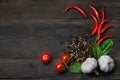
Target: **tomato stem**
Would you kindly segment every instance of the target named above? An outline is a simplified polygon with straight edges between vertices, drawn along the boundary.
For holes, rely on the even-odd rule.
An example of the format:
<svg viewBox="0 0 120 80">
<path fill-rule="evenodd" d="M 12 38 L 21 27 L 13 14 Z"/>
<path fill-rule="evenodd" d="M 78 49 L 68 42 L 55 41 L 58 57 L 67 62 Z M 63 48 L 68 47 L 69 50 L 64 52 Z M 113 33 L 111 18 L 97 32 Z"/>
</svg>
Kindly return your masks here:
<svg viewBox="0 0 120 80">
<path fill-rule="evenodd" d="M 67 63 L 63 62 L 65 66 L 66 69 L 68 69 L 68 67 Z"/>
</svg>

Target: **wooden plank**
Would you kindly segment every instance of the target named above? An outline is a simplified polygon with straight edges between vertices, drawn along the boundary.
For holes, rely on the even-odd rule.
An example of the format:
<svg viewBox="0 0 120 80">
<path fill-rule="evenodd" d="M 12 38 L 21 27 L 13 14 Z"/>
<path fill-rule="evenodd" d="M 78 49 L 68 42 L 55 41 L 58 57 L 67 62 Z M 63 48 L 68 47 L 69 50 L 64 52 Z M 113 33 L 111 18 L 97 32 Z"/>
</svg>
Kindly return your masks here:
<svg viewBox="0 0 120 80">
<path fill-rule="evenodd" d="M 38 58 L 41 53 L 46 51 L 50 52 L 53 57 L 57 58 L 61 56 L 64 51 L 65 53 L 66 49 L 66 44 L 68 44 L 68 42 L 74 34 L 78 34 L 84 37 L 86 34 L 91 32 L 93 24 L 91 20 L 79 20 L 81 21 L 73 20 L 50 20 L 46 21 L 42 20 L 35 21 L 35 20 L 30 21 L 26 20 L 27 21 L 22 21 L 18 20 L 17 22 L 16 20 L 14 21 L 3 22 L 1 20 L 0 27 L 0 58 L 7 58 L 11 59 L 14 58 L 14 59 L 18 58 L 22 59 L 20 58 L 27 59 L 25 58 L 31 59 Z M 119 39 L 120 30 L 119 23 L 120 21 L 114 20 L 108 22 L 115 24 L 116 28 L 112 29 L 111 29 L 106 33 L 110 35 L 110 34 L 115 36 L 115 40 L 116 44 L 113 50 L 112 56 L 113 55 L 119 55 L 119 48 L 117 48 L 120 44 L 119 42 L 120 38 Z M 94 38 L 92 38 L 88 40 L 91 44 L 92 43 L 94 42 Z M 113 54 L 114 53 L 116 54 Z"/>
<path fill-rule="evenodd" d="M 63 80 L 61 79 L 68 80 L 107 80 L 105 79 L 114 80 L 119 80 L 120 78 L 120 57 L 119 52 L 120 52 L 119 48 L 120 42 L 119 44 L 120 38 L 120 25 L 119 27 L 120 19 L 120 15 L 119 17 L 120 12 L 119 7 L 120 9 L 120 0 L 51 0 L 53 1 L 45 0 L 0 0 L 0 80 L 54 80 Z M 106 10 L 106 15 L 108 19 L 108 21 L 116 26 L 116 28 L 108 30 L 106 34 L 107 35 L 114 35 L 115 39 L 115 45 L 111 54 L 109 55 L 115 59 L 115 66 L 116 64 L 114 71 L 108 74 L 102 73 L 100 73 L 100 76 L 96 76 L 93 74 L 88 75 L 82 74 L 73 74 L 69 72 L 67 72 L 64 74 L 57 74 L 54 69 L 55 63 L 56 63 L 61 60 L 60 59 L 61 55 L 65 52 L 66 48 L 65 46 L 72 36 L 76 33 L 80 35 L 85 36 L 86 33 L 90 33 L 93 27 L 93 22 L 89 19 L 85 20 L 82 15 L 77 12 L 73 10 L 69 11 L 68 13 L 64 13 L 64 8 L 69 5 L 77 5 L 83 8 L 87 13 L 91 12 L 89 8 L 88 7 L 89 3 L 96 7 L 99 11 L 100 12 L 102 6 L 104 6 Z M 46 65 L 42 64 L 39 59 L 39 55 L 40 56 L 42 52 L 46 52 L 46 51 L 50 52 L 50 53 L 52 57 L 52 61 L 50 64 Z M 94 38 L 92 38 L 87 41 L 91 43 L 92 45 L 94 41 Z"/>
<path fill-rule="evenodd" d="M 99 75 L 98 77 L 93 74 L 88 75 L 82 74 L 73 74 L 68 71 L 64 74 L 60 74 L 56 73 L 54 67 L 55 69 L 55 63 L 56 63 L 60 60 L 58 59 L 53 59 L 51 63 L 47 65 L 42 64 L 39 60 L 39 58 L 37 59 L 1 59 L 0 62 L 0 79 L 15 79 L 13 78 L 17 79 L 15 78 L 19 79 L 23 78 L 24 79 L 33 79 L 31 78 L 35 79 L 39 78 L 43 80 L 50 79 L 62 79 L 64 77 L 65 79 L 69 78 L 67 79 L 71 78 L 71 80 L 74 78 L 75 78 L 75 80 L 83 78 L 81 79 L 89 79 L 91 76 L 91 79 L 95 79 L 97 77 L 98 80 L 103 79 L 107 79 L 105 78 L 112 79 L 119 79 L 120 77 L 120 71 L 119 71 L 120 69 L 119 64 L 120 66 L 120 61 L 119 63 L 120 58 L 114 58 L 116 63 L 116 66 L 113 72 L 108 74 L 104 73 L 100 73 L 100 77 Z"/>
<path fill-rule="evenodd" d="M 99 11 L 100 12 L 102 6 L 104 6 L 106 9 L 106 14 L 109 19 L 120 19 L 120 15 L 119 17 L 120 12 L 119 7 L 120 9 L 120 1 L 118 0 L 109 0 L 101 1 L 103 0 L 98 1 L 94 0 L 74 0 L 76 1 L 72 0 L 52 0 L 50 3 L 49 0 L 2 0 L 0 3 L 0 19 L 3 20 L 20 19 L 64 19 L 75 18 L 80 19 L 78 18 L 83 18 L 82 15 L 77 12 L 73 10 L 72 10 L 69 12 L 65 14 L 64 12 L 64 8 L 69 5 L 76 5 L 80 6 L 88 13 L 90 13 L 91 12 L 89 8 L 88 7 L 89 4 L 91 4 L 95 6 Z"/>
</svg>

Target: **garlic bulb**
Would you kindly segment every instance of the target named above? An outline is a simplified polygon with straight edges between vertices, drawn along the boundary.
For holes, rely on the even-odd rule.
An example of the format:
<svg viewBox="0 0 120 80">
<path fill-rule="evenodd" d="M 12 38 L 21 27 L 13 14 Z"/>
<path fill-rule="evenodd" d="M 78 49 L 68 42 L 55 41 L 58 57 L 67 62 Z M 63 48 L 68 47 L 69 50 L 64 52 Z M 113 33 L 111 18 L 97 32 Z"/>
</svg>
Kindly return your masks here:
<svg viewBox="0 0 120 80">
<path fill-rule="evenodd" d="M 99 63 L 100 70 L 104 72 L 108 72 L 112 71 L 112 70 L 114 67 L 114 61 L 111 57 L 107 55 L 104 55 L 100 57 L 98 61 Z"/>
<path fill-rule="evenodd" d="M 90 73 L 94 71 L 96 69 L 97 65 L 97 60 L 94 58 L 88 58 L 82 63 L 81 68 L 82 72 L 85 73 Z"/>
</svg>

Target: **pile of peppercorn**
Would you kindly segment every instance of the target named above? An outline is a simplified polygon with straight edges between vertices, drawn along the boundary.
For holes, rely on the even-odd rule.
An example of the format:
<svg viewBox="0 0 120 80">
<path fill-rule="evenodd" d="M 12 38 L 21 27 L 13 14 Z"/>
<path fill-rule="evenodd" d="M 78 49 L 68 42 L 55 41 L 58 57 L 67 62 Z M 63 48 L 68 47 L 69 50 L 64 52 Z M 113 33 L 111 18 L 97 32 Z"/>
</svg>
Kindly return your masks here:
<svg viewBox="0 0 120 80">
<path fill-rule="evenodd" d="M 67 46 L 67 53 L 69 53 L 72 57 L 70 62 L 71 64 L 75 62 L 83 62 L 87 59 L 85 58 L 91 57 L 92 50 L 91 45 L 80 36 L 76 35 L 75 35 L 73 39 L 71 40 Z"/>
</svg>

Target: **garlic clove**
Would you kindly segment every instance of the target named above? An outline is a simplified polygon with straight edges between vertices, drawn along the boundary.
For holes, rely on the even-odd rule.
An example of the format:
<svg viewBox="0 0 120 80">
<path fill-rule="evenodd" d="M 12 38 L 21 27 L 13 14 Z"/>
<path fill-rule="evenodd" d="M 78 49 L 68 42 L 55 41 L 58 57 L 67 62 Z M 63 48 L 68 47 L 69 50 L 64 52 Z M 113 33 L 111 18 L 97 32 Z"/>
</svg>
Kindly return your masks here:
<svg viewBox="0 0 120 80">
<path fill-rule="evenodd" d="M 97 65 L 97 60 L 94 58 L 88 58 L 82 63 L 81 68 L 82 72 L 85 73 L 90 73 L 94 71 L 96 69 Z"/>
<path fill-rule="evenodd" d="M 101 71 L 105 72 L 109 72 L 113 70 L 114 66 L 115 66 L 114 61 L 111 57 L 107 55 L 104 55 L 100 57 L 98 61 L 99 65 Z"/>
</svg>

